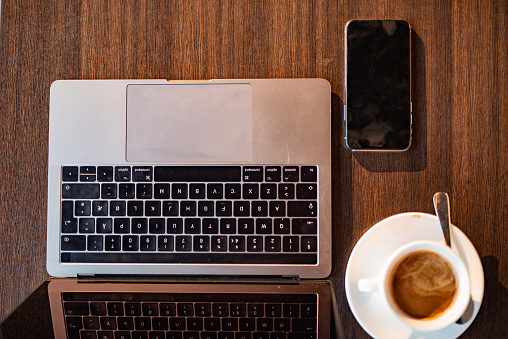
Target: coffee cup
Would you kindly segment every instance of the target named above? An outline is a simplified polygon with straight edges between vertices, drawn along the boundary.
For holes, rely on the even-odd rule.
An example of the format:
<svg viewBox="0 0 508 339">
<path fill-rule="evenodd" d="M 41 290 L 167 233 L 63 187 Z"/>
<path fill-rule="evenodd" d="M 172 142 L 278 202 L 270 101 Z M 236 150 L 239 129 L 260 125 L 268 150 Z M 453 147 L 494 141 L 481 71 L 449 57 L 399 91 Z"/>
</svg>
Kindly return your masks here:
<svg viewBox="0 0 508 339">
<path fill-rule="evenodd" d="M 421 331 L 436 331 L 444 328 L 454 323 L 460 318 L 467 308 L 471 294 L 471 286 L 468 269 L 459 255 L 443 243 L 432 241 L 415 241 L 402 246 L 393 252 L 376 277 L 366 277 L 358 280 L 358 289 L 364 293 L 379 293 L 385 309 L 400 321 L 413 329 Z"/>
</svg>

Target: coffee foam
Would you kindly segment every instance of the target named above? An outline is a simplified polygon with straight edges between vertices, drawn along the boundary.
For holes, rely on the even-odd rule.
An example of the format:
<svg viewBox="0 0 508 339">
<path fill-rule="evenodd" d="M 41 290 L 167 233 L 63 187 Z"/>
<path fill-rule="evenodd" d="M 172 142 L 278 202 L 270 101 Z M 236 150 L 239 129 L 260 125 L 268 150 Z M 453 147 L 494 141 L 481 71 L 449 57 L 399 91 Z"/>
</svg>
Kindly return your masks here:
<svg viewBox="0 0 508 339">
<path fill-rule="evenodd" d="M 456 294 L 457 286 L 454 271 L 450 263 L 439 255 L 430 251 L 420 250 L 408 254 L 402 258 L 395 264 L 390 277 L 390 282 L 391 296 L 402 311 L 412 317 L 420 319 L 432 319 L 442 314 L 452 303 Z"/>
</svg>

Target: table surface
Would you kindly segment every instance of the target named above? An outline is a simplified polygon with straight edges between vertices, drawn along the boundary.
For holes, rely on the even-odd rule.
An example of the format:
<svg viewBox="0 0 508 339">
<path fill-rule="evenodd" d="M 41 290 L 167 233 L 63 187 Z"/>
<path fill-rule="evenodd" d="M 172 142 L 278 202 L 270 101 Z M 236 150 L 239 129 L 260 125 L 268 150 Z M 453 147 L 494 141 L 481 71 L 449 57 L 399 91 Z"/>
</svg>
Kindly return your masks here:
<svg viewBox="0 0 508 339">
<path fill-rule="evenodd" d="M 375 0 L 335 1 L 215 0 L 35 1 L 2 0 L 0 40 L 0 273 L 4 277 L 0 283 L 0 323 L 48 278 L 45 266 L 49 84 L 58 79 L 154 78 L 159 79 L 261 78 L 324 78 L 330 82 L 332 91 L 333 239 L 333 271 L 330 277 L 335 287 L 344 336 L 349 339 L 369 337 L 353 317 L 347 302 L 344 287 L 345 266 L 354 245 L 371 226 L 389 216 L 410 210 L 433 213 L 432 196 L 437 191 L 448 191 L 451 201 L 451 220 L 469 237 L 479 253 L 485 273 L 485 292 L 483 304 L 475 321 L 463 338 L 508 337 L 508 88 L 508 2 L 504 0 L 439 0 L 383 1 Z M 344 64 L 343 30 L 346 22 L 354 18 L 398 18 L 407 20 L 413 27 L 413 106 L 414 144 L 405 153 L 349 153 L 342 146 L 342 119 Z"/>
</svg>

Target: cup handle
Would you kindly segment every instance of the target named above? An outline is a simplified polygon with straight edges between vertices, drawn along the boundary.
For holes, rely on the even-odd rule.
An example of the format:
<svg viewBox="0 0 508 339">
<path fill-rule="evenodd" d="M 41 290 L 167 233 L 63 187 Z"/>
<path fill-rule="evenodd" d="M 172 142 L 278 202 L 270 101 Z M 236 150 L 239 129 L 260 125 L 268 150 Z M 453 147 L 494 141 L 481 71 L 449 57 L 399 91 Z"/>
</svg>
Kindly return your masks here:
<svg viewBox="0 0 508 339">
<path fill-rule="evenodd" d="M 378 289 L 378 278 L 363 278 L 358 280 L 358 289 L 362 292 L 372 292 Z"/>
</svg>

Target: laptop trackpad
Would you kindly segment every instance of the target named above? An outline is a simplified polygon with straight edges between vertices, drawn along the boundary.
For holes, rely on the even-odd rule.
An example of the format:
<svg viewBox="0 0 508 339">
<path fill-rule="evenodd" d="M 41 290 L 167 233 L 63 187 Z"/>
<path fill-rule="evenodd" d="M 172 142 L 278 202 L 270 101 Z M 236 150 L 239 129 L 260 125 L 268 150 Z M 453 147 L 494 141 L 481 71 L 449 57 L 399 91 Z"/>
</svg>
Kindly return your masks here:
<svg viewBox="0 0 508 339">
<path fill-rule="evenodd" d="M 213 161 L 242 161 L 247 162 L 252 160 L 252 88 L 250 84 L 162 84 L 158 85 L 127 85 L 127 128 L 126 161 L 173 161 L 190 162 Z"/>
</svg>

